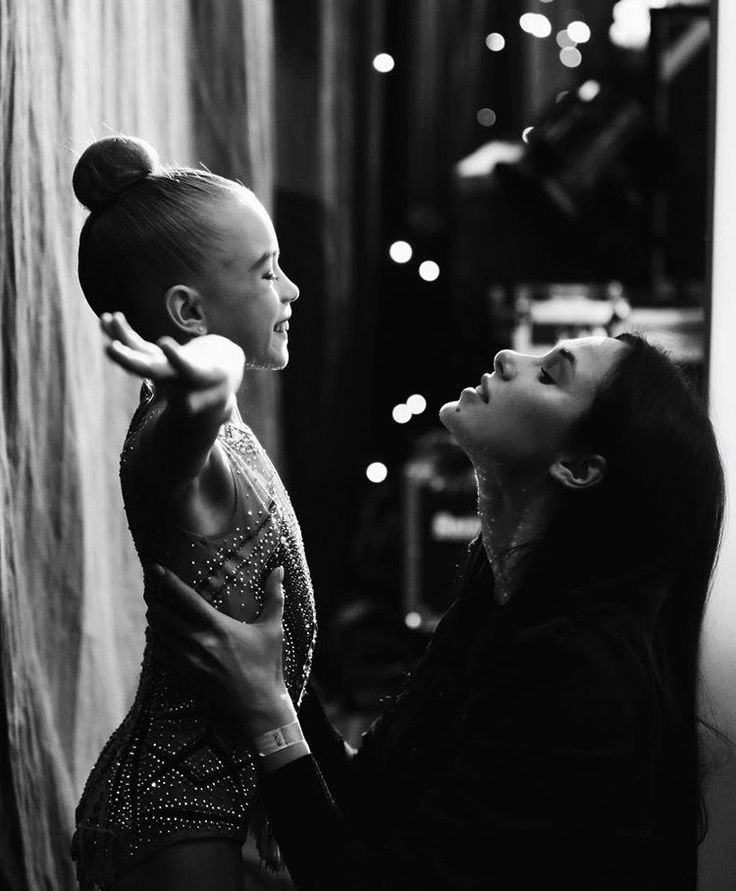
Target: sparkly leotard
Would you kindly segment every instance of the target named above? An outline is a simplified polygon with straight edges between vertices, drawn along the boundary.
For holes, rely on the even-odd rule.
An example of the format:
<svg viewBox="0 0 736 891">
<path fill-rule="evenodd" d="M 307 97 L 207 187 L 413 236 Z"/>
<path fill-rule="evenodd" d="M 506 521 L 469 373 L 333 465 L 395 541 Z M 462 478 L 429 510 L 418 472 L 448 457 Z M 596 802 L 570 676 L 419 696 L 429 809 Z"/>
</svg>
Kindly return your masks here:
<svg viewBox="0 0 736 891">
<path fill-rule="evenodd" d="M 255 764 L 238 728 L 191 695 L 182 683 L 154 658 L 147 642 L 138 691 L 130 711 L 106 745 L 90 775 L 76 813 L 77 828 L 72 847 L 82 891 L 106 887 L 124 871 L 164 847 L 180 841 L 207 838 L 229 838 L 244 841 L 249 829 L 263 835 L 263 816 L 255 818 L 257 793 Z M 157 562 L 168 566 L 218 609 L 242 621 L 252 621 L 259 615 L 266 576 L 278 565 L 284 566 L 284 675 L 291 697 L 298 705 L 308 678 L 316 632 L 313 592 L 299 528 L 289 497 L 272 463 L 247 425 L 226 422 L 217 436 L 235 480 L 236 506 L 227 530 L 218 536 L 201 536 L 166 521 L 137 485 L 133 458 L 141 431 L 158 409 L 152 407 L 152 390 L 144 385 L 142 402 L 131 424 L 121 458 L 121 480 L 130 529 L 143 567 Z"/>
</svg>

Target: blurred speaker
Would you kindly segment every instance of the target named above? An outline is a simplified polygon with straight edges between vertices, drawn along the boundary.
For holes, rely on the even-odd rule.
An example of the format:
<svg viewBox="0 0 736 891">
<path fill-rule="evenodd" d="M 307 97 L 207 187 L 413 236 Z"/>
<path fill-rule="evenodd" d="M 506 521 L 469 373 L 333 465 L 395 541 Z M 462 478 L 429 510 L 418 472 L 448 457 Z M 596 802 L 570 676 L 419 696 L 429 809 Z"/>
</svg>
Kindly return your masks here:
<svg viewBox="0 0 736 891">
<path fill-rule="evenodd" d="M 454 582 L 458 563 L 464 556 L 467 545 L 480 531 L 477 507 L 475 476 L 468 459 L 445 431 L 428 433 L 419 441 L 413 454 L 405 466 L 403 489 L 404 605 L 406 622 L 409 627 L 431 630 L 451 604 L 455 595 Z"/>
</svg>

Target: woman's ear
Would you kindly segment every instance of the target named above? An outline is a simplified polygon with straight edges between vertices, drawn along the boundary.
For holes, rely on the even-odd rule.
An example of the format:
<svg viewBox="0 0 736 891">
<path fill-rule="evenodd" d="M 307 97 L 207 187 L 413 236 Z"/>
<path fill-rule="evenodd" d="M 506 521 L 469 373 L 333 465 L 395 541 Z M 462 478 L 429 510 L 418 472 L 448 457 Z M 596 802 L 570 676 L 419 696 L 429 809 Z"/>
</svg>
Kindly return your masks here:
<svg viewBox="0 0 736 891">
<path fill-rule="evenodd" d="M 566 488 L 580 490 L 590 488 L 600 483 L 605 476 L 606 468 L 606 459 L 599 455 L 585 455 L 587 456 L 564 457 L 557 459 L 549 468 L 550 475 L 558 482 Z"/>
<path fill-rule="evenodd" d="M 207 322 L 204 303 L 198 290 L 187 285 L 174 285 L 167 290 L 164 296 L 164 303 L 168 317 L 175 327 L 176 331 L 191 337 L 207 333 Z"/>
</svg>

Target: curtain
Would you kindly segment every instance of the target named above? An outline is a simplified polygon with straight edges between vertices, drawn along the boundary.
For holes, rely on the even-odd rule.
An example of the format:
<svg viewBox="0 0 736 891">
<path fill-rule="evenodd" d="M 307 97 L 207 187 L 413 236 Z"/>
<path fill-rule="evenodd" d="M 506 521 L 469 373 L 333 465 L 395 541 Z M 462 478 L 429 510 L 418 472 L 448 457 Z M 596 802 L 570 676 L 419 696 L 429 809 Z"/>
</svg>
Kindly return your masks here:
<svg viewBox="0 0 736 891">
<path fill-rule="evenodd" d="M 274 152 L 275 108 L 273 87 L 273 33 L 271 0 L 190 0 L 192 20 L 191 84 L 194 113 L 197 124 L 195 131 L 195 152 L 213 172 L 239 180 L 254 191 L 271 213 L 275 162 Z M 281 465 L 279 442 L 279 376 L 269 371 L 247 370 L 240 402 L 242 412 L 257 434 L 277 466 Z"/>
<path fill-rule="evenodd" d="M 126 426 L 137 400 L 138 385 L 105 360 L 96 320 L 83 300 L 76 276 L 76 244 L 85 213 L 72 196 L 71 175 L 77 156 L 92 139 L 117 131 L 138 134 L 156 146 L 165 161 L 196 164 L 249 181 L 267 206 L 270 202 L 270 0 L 204 0 L 195 4 L 177 0 L 0 0 L 0 368 L 3 381 L 0 408 L 0 710 L 0 886 L 18 890 L 75 888 L 68 852 L 74 805 L 99 750 L 130 704 L 142 651 L 143 609 L 140 572 L 126 525 L 117 476 L 118 457 Z M 253 379 L 243 409 L 271 451 L 277 446 L 277 428 L 267 408 L 276 398 L 276 384 Z M 233 94 L 245 100 L 231 120 L 227 106 L 214 118 L 202 112 L 201 88 L 208 83 L 216 87 L 216 103 Z M 219 32 L 222 45 L 204 55 L 202 32 L 226 12 L 240 23 L 239 29 Z M 229 130 L 212 135 L 227 120 Z"/>
<path fill-rule="evenodd" d="M 368 454 L 371 397 L 377 367 L 376 344 L 381 212 L 383 200 L 381 173 L 383 84 L 371 65 L 374 55 L 384 49 L 385 0 L 300 0 L 298 15 L 290 3 L 275 4 L 276 103 L 277 135 L 276 226 L 281 244 L 284 269 L 302 289 L 290 327 L 291 362 L 284 373 L 283 405 L 284 457 L 290 491 L 300 520 L 315 588 L 321 626 L 315 668 L 320 679 L 339 677 L 341 666 L 325 666 L 328 620 L 335 607 L 349 599 L 355 581 L 353 540 Z"/>
</svg>

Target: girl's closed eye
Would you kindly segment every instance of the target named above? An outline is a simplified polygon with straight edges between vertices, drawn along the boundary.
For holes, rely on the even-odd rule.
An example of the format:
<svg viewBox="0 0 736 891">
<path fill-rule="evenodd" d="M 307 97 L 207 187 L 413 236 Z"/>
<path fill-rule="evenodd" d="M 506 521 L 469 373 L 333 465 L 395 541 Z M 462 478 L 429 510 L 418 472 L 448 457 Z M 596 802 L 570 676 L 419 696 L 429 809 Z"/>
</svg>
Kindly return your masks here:
<svg viewBox="0 0 736 891">
<path fill-rule="evenodd" d="M 276 272 L 270 271 L 264 275 L 264 278 L 270 281 L 274 282 L 279 280 L 280 276 L 275 273 Z"/>
</svg>

